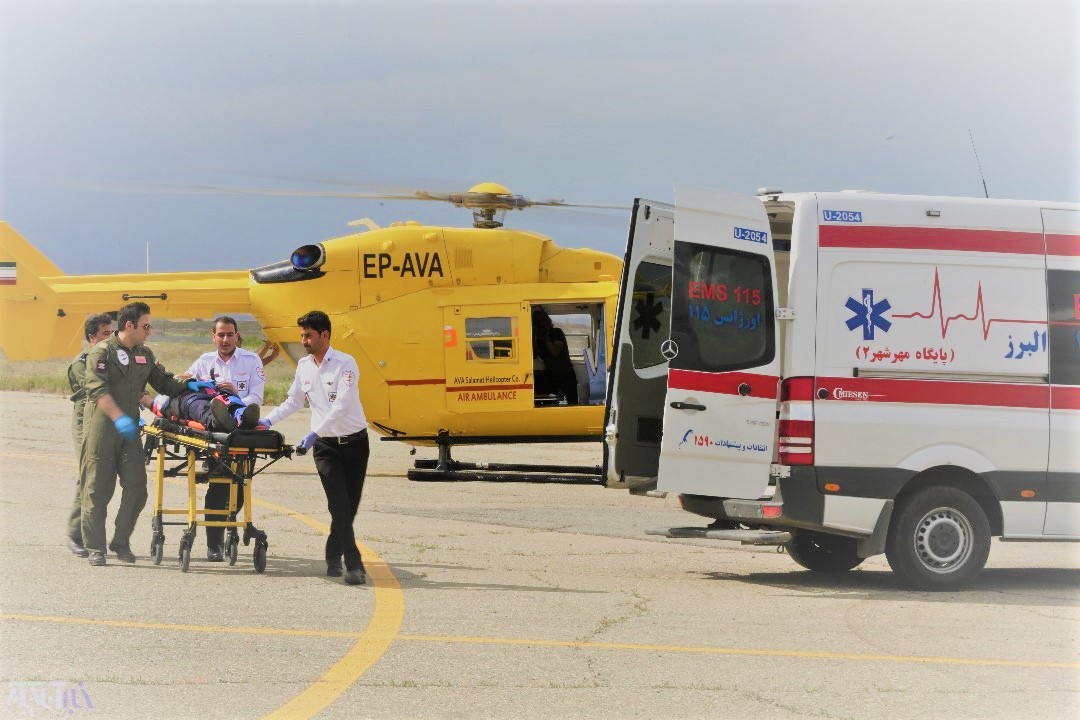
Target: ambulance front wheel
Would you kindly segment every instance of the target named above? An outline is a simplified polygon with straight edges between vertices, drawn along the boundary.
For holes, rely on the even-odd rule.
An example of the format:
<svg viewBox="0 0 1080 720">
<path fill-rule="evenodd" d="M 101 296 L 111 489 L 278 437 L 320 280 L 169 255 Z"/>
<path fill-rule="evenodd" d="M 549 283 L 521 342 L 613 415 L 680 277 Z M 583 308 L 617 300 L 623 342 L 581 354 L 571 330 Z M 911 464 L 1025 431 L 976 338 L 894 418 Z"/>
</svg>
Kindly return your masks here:
<svg viewBox="0 0 1080 720">
<path fill-rule="evenodd" d="M 857 542 L 851 538 L 814 532 L 796 530 L 793 539 L 785 544 L 785 548 L 794 561 L 803 567 L 816 572 L 827 573 L 845 572 L 859 565 L 864 560 L 857 555 Z"/>
<path fill-rule="evenodd" d="M 984 566 L 990 550 L 990 530 L 986 515 L 979 503 L 968 493 L 953 487 L 931 487 L 918 492 L 900 503 L 894 512 L 886 544 L 886 556 L 891 568 L 907 584 L 923 590 L 948 590 L 967 584 Z"/>
</svg>

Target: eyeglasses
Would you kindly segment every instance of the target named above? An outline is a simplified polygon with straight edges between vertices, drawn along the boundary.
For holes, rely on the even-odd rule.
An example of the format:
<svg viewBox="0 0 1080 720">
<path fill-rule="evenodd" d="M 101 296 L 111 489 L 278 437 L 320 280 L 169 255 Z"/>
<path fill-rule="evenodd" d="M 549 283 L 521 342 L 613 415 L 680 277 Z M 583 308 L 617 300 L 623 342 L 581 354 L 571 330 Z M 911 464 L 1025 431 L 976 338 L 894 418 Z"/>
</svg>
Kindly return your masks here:
<svg viewBox="0 0 1080 720">
<path fill-rule="evenodd" d="M 150 332 L 152 327 L 151 323 L 146 323 L 141 326 L 144 332 Z"/>
</svg>

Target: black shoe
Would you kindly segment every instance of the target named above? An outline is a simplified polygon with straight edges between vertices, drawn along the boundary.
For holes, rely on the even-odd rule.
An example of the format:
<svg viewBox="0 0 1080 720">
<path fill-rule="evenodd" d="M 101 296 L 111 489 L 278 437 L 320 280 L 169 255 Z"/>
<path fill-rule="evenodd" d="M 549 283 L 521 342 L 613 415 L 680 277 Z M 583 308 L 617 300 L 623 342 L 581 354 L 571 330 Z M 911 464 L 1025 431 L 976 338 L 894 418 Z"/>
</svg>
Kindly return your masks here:
<svg viewBox="0 0 1080 720">
<path fill-rule="evenodd" d="M 211 562 L 224 562 L 224 556 L 223 551 L 219 548 L 208 548 L 207 553 L 207 560 Z"/>
<path fill-rule="evenodd" d="M 74 555 L 81 558 L 87 558 L 89 555 L 89 551 L 82 545 L 80 541 L 69 537 L 67 540 L 67 546 L 70 552 Z"/>
<path fill-rule="evenodd" d="M 230 412 L 227 404 L 216 399 L 210 402 L 211 412 L 215 422 L 215 429 L 220 432 L 231 432 L 237 429 L 236 422 Z"/>
<path fill-rule="evenodd" d="M 126 563 L 136 563 L 136 557 L 128 547 L 121 547 L 114 544 L 110 544 L 109 549 L 116 557 L 119 561 Z"/>
<path fill-rule="evenodd" d="M 362 585 L 366 583 L 366 576 L 365 571 L 362 567 L 355 570 L 345 570 L 344 583 L 352 585 Z"/>
<path fill-rule="evenodd" d="M 327 569 L 326 574 L 330 577 L 341 577 L 343 574 L 343 568 L 340 560 L 327 561 Z"/>
<path fill-rule="evenodd" d="M 240 414 L 238 421 L 240 429 L 255 429 L 260 417 L 260 409 L 257 403 L 246 406 Z"/>
<path fill-rule="evenodd" d="M 104 553 L 100 551 L 89 551 L 88 560 L 89 565 L 94 566 L 105 566 L 107 563 L 106 558 Z"/>
</svg>

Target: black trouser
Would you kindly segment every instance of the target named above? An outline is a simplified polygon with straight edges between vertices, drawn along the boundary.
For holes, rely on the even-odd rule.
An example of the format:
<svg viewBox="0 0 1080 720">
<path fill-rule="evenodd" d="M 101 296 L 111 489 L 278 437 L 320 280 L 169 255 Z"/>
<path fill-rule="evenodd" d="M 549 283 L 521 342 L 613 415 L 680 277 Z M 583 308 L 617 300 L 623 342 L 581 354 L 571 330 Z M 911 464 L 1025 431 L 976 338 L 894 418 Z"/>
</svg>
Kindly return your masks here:
<svg viewBox="0 0 1080 720">
<path fill-rule="evenodd" d="M 322 483 L 331 517 L 331 530 L 326 542 L 325 557 L 328 562 L 334 562 L 343 557 L 346 570 L 355 570 L 362 567 L 361 555 L 356 545 L 353 523 L 361 498 L 369 455 L 368 435 L 366 429 L 355 434 L 341 438 L 320 438 L 313 447 L 314 461 Z"/>
<path fill-rule="evenodd" d="M 204 508 L 223 510 L 228 507 L 230 490 L 230 483 L 209 483 L 204 500 Z M 207 546 L 209 550 L 223 550 L 225 527 L 208 527 L 206 531 Z M 244 487 L 237 485 L 237 514 L 244 507 Z M 217 515 L 207 515 L 205 520 L 212 521 L 230 520 L 227 516 Z M 216 462 L 212 460 L 211 465 Z"/>
</svg>

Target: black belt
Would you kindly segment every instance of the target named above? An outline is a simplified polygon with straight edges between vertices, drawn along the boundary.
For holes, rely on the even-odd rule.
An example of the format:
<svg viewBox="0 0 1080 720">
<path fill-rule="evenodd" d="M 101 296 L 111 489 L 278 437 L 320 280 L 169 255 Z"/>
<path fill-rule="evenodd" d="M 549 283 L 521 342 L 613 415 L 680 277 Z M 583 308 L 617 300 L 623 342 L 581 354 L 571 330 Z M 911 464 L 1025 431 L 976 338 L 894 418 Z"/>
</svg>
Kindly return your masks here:
<svg viewBox="0 0 1080 720">
<path fill-rule="evenodd" d="M 324 441 L 329 444 L 344 445 L 366 438 L 367 434 L 367 428 L 347 436 L 333 437 L 320 437 L 319 440 Z"/>
</svg>

